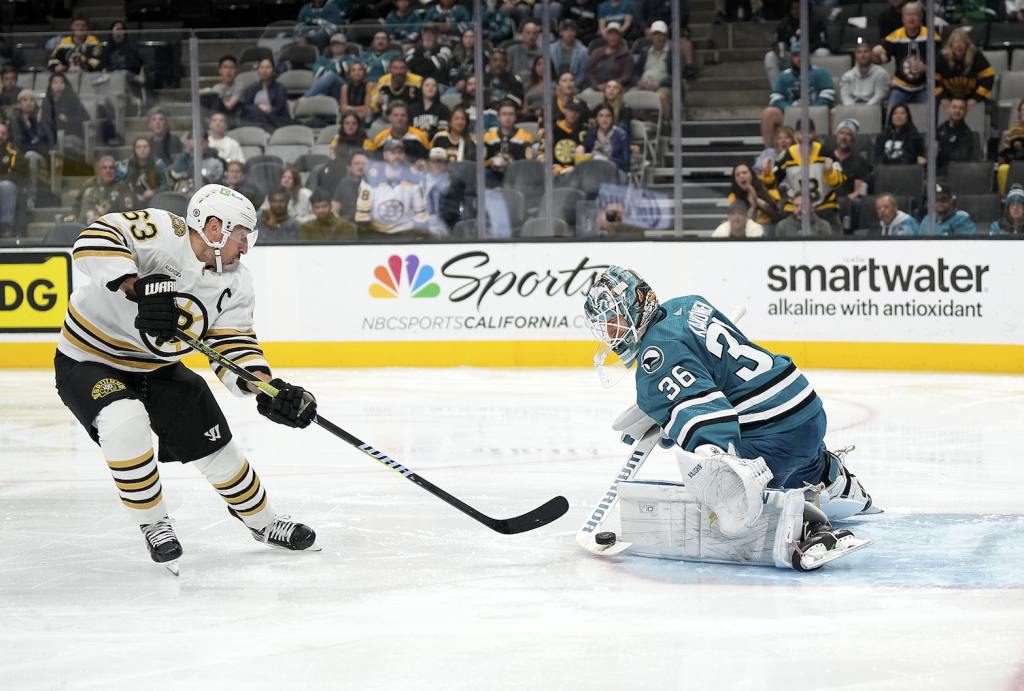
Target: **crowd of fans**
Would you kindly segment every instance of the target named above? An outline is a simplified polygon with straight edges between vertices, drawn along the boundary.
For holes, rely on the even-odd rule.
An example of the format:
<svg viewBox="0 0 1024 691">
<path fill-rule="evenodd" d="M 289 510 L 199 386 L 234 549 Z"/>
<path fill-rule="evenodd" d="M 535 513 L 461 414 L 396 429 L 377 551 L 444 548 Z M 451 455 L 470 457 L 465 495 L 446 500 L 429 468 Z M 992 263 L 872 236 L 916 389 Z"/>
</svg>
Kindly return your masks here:
<svg viewBox="0 0 1024 691">
<path fill-rule="evenodd" d="M 454 0 L 382 2 L 372 6 L 340 0 L 312 0 L 301 7 L 292 32 L 293 44 L 311 51 L 280 50 L 243 65 L 239 55 L 223 55 L 217 65 L 218 82 L 201 93 L 204 135 L 201 145 L 170 130 L 167 112 L 158 105 L 147 111 L 147 134 L 123 143 L 131 149 L 122 161 L 104 155 L 95 160 L 95 178 L 82 190 L 65 220 L 84 224 L 104 213 L 151 204 L 171 193 L 189 194 L 200 183 L 219 181 L 247 195 L 261 213 L 262 241 L 443 238 L 452 236 L 459 221 L 476 218 L 476 204 L 486 205 L 489 221 L 482 235 L 511 237 L 524 219 L 544 211 L 536 192 L 544 158 L 544 105 L 551 104 L 552 169 L 558 187 L 578 187 L 584 170 L 611 185 L 640 185 L 658 147 L 645 147 L 645 138 L 664 137 L 674 89 L 683 88 L 673 71 L 670 3 L 663 0 L 566 0 L 551 4 L 550 61 L 542 56 L 542 2 L 489 0 L 484 3 L 483 36 L 476 36 L 468 6 Z M 971 131 L 968 115 L 978 108 L 993 117 L 998 75 L 966 28 L 949 26 L 933 38 L 922 25 L 923 9 L 915 2 L 889 0 L 878 45 L 858 44 L 853 50 L 853 66 L 837 80 L 814 61 L 837 48 L 827 35 L 828 22 L 812 15 L 808 40 L 810 105 L 836 109 L 829 131 L 817 132 L 811 119 L 808 165 L 812 208 L 803 209 L 800 127 L 787 127 L 787 111 L 799 107 L 800 59 L 799 2 L 784 3 L 774 42 L 764 62 L 773 89 L 761 120 L 765 152 L 733 169 L 727 217 L 713 236 L 786 236 L 802 234 L 805 212 L 813 235 L 838 235 L 862 228 L 885 235 L 926 233 L 922 189 L 905 196 L 884 188 L 881 170 L 892 165 L 924 166 L 927 134 L 934 131 L 938 143 L 936 233 L 1020 233 L 1023 191 L 1008 184 L 1011 163 L 1024 160 L 1024 98 L 1019 102 L 1005 131 Z M 25 196 L 27 161 L 37 156 L 42 170 L 59 140 L 63 160 L 87 160 L 86 130 L 108 145 L 121 143 L 111 117 L 100 107 L 90 115 L 65 77 L 76 72 L 125 71 L 133 88 L 146 89 L 145 64 L 123 21 L 114 23 L 104 41 L 91 33 L 87 18 L 75 17 L 69 34 L 53 38 L 46 67 L 51 73 L 44 98 L 16 84 L 24 63 L 10 46 L 1 45 L 0 114 L 0 237 L 14 234 L 16 198 Z M 958 163 L 991 161 L 993 188 L 1004 195 L 1003 217 L 970 219 L 952 192 Z M 936 94 L 941 123 L 916 125 L 912 109 L 930 98 L 924 87 L 926 41 L 936 40 Z M 305 154 L 276 157 L 274 143 L 293 124 L 306 131 Z M 885 125 L 867 133 L 856 117 L 837 118 L 838 107 L 855 105 L 876 107 Z M 697 78 L 684 0 L 678 50 L 684 78 Z M 600 233 L 630 231 L 616 199 L 597 211 Z M 480 41 L 484 58 L 483 112 L 476 111 L 475 47 Z M 760 18 L 762 6 L 725 3 L 723 18 Z M 655 114 L 634 112 L 640 94 L 654 98 Z M 474 163 L 483 158 L 486 190 L 477 190 Z M 287 72 L 309 74 L 305 82 L 282 78 Z M 193 180 L 196 156 L 204 179 Z M 589 186 L 580 197 L 599 197 Z M 543 90 L 547 74 L 554 93 Z"/>
</svg>

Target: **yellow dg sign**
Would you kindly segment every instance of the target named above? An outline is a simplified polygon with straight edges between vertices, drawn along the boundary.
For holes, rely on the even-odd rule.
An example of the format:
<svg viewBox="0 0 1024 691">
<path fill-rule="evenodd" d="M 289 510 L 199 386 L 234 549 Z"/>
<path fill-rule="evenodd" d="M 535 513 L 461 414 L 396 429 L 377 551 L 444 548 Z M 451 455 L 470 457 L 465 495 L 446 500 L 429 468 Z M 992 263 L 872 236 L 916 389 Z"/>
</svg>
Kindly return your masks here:
<svg viewBox="0 0 1024 691">
<path fill-rule="evenodd" d="M 60 330 L 64 318 L 71 289 L 71 257 L 65 253 L 44 253 L 0 252 L 0 332 L 56 332 Z"/>
</svg>

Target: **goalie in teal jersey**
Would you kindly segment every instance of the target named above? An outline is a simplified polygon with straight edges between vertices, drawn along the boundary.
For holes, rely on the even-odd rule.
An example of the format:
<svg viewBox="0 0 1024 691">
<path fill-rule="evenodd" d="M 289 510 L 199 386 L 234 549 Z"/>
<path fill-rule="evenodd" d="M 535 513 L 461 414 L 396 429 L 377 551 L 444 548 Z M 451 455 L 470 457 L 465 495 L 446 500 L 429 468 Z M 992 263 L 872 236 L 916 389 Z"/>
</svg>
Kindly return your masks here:
<svg viewBox="0 0 1024 691">
<path fill-rule="evenodd" d="M 701 296 L 689 295 L 660 303 L 650 286 L 636 272 L 613 265 L 597 278 L 586 299 L 585 312 L 592 331 L 605 348 L 594 357 L 599 369 L 612 352 L 627 368 L 636 363 L 636 405 L 619 417 L 614 426 L 626 439 L 640 439 L 652 426 L 660 426 L 663 446 L 678 446 L 682 453 L 680 463 L 686 485 L 705 492 L 695 472 L 708 464 L 698 459 L 719 456 L 739 464 L 742 487 L 734 477 L 732 487 L 719 487 L 717 501 L 722 502 L 725 495 L 746 492 L 747 500 L 733 497 L 737 512 L 732 526 L 722 522 L 722 533 L 741 532 L 760 509 L 752 505 L 763 486 L 783 490 L 813 488 L 820 507 L 831 521 L 878 510 L 860 482 L 844 465 L 845 452 L 831 453 L 824 445 L 827 417 L 821 400 L 810 383 L 788 356 L 774 354 L 747 339 L 736 325 Z"/>
</svg>

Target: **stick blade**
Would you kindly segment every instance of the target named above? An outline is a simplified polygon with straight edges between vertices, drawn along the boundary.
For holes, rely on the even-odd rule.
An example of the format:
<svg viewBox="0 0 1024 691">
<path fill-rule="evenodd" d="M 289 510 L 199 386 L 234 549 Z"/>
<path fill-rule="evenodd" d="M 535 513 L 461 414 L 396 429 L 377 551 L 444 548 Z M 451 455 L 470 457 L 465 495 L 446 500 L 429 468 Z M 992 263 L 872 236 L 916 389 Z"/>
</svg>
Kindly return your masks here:
<svg viewBox="0 0 1024 691">
<path fill-rule="evenodd" d="M 556 520 L 565 514 L 569 508 L 569 504 L 566 498 L 562 496 L 556 496 L 542 505 L 522 515 L 507 519 L 493 520 L 488 523 L 489 527 L 502 534 L 516 534 L 526 532 L 546 525 Z"/>
</svg>

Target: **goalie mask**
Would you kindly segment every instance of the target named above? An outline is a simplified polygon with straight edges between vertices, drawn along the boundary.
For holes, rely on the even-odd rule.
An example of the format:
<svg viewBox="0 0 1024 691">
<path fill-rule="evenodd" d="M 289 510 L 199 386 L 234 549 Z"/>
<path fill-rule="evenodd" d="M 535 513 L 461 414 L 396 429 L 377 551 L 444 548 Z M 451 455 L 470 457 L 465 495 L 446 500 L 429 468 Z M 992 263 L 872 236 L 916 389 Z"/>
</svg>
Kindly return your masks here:
<svg viewBox="0 0 1024 691">
<path fill-rule="evenodd" d="M 192 197 L 188 205 L 186 216 L 186 223 L 192 230 L 196 231 L 205 244 L 214 250 L 216 270 L 219 274 L 223 270 L 221 252 L 234 233 L 235 235 L 244 234 L 238 241 L 247 243 L 250 248 L 255 245 L 257 237 L 256 225 L 257 221 L 257 214 L 251 201 L 238 192 L 220 184 L 209 184 L 198 190 Z M 212 242 L 205 233 L 205 226 L 210 216 L 220 219 L 222 233 L 219 242 Z"/>
<path fill-rule="evenodd" d="M 618 266 L 611 266 L 598 277 L 587 296 L 584 311 L 593 335 L 604 346 L 595 354 L 594 363 L 600 373 L 610 352 L 614 352 L 625 367 L 630 367 L 635 362 L 643 336 L 656 314 L 659 306 L 657 298 L 650 286 L 635 272 Z M 610 381 L 602 374 L 602 382 Z"/>
</svg>

